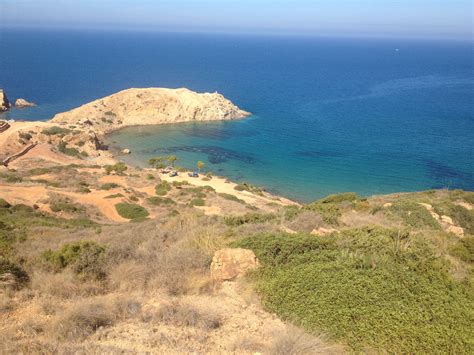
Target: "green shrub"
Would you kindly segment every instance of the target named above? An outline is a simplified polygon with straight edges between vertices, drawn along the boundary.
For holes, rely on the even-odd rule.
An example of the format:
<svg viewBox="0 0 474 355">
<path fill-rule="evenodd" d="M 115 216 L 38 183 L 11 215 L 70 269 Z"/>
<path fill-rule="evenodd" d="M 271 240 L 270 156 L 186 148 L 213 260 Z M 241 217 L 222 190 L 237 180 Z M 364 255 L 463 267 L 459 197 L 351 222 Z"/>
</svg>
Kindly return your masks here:
<svg viewBox="0 0 474 355">
<path fill-rule="evenodd" d="M 77 213 L 84 212 L 85 208 L 81 205 L 74 203 L 71 202 L 67 200 L 56 200 L 49 203 L 50 207 L 53 212 L 58 212 Z"/>
<path fill-rule="evenodd" d="M 19 176 L 13 173 L 0 173 L 0 178 L 4 179 L 7 183 L 18 183 L 23 181 L 22 177 Z"/>
<path fill-rule="evenodd" d="M 114 172 L 118 175 L 123 175 L 124 173 L 128 168 L 123 162 L 120 162 L 113 165 L 106 165 L 104 168 L 106 172 L 107 175 L 112 174 L 110 173 Z"/>
<path fill-rule="evenodd" d="M 79 157 L 80 155 L 79 151 L 75 148 L 69 148 L 65 142 L 60 142 L 58 145 L 58 151 L 69 156 L 75 157 Z"/>
<path fill-rule="evenodd" d="M 243 183 L 235 186 L 234 189 L 238 191 L 246 191 L 259 195 L 263 195 L 263 189 L 260 188 L 256 186 L 247 183 Z"/>
<path fill-rule="evenodd" d="M 463 239 L 460 239 L 452 248 L 451 246 L 450 253 L 454 256 L 455 256 L 464 261 L 470 263 L 474 263 L 474 236 L 468 236 Z"/>
<path fill-rule="evenodd" d="M 28 173 L 29 176 L 40 175 L 42 175 L 47 174 L 52 172 L 54 170 L 51 168 L 47 168 L 42 167 L 38 168 L 34 168 L 29 170 Z"/>
<path fill-rule="evenodd" d="M 417 202 L 406 200 L 396 201 L 392 206 L 391 205 L 388 209 L 389 212 L 401 218 L 404 223 L 408 226 L 417 228 L 421 228 L 428 227 L 434 229 L 440 229 L 440 224 L 436 221 L 428 210 Z"/>
<path fill-rule="evenodd" d="M 0 219 L 0 255 L 6 255 L 12 251 L 14 244 L 18 242 L 22 242 L 26 240 L 26 234 L 25 230 L 23 226 L 15 226 L 14 224 L 5 222 Z"/>
<path fill-rule="evenodd" d="M 73 132 L 69 129 L 56 126 L 52 126 L 54 127 L 47 128 L 42 130 L 42 134 L 49 135 L 47 136 L 58 135 L 63 136 L 71 132 Z"/>
<path fill-rule="evenodd" d="M 176 204 L 172 199 L 165 197 L 161 197 L 155 196 L 147 199 L 147 201 L 151 204 L 156 206 L 167 205 L 172 205 Z"/>
<path fill-rule="evenodd" d="M 468 210 L 461 206 L 450 203 L 444 203 L 442 204 L 435 204 L 434 207 L 435 211 L 440 215 L 446 215 L 452 218 L 457 224 L 463 228 L 467 234 L 474 235 L 474 210 Z"/>
<path fill-rule="evenodd" d="M 118 198 L 123 197 L 124 197 L 124 195 L 120 193 L 116 193 L 118 194 L 114 194 L 106 196 L 105 198 L 110 199 Z"/>
<path fill-rule="evenodd" d="M 238 203 L 245 204 L 245 201 L 241 200 L 243 199 L 240 199 L 234 195 L 226 193 L 219 193 L 218 195 L 223 198 L 230 201 L 233 201 Z"/>
<path fill-rule="evenodd" d="M 109 190 L 120 187 L 121 186 L 115 183 L 105 183 L 103 184 L 98 188 L 101 190 Z"/>
<path fill-rule="evenodd" d="M 116 204 L 115 207 L 119 215 L 124 218 L 129 219 L 144 218 L 149 216 L 149 214 L 147 210 L 141 206 L 136 204 L 132 204 L 123 202 L 123 203 Z"/>
<path fill-rule="evenodd" d="M 0 285 L 2 281 L 6 282 L 13 277 L 14 284 L 10 286 L 15 288 L 19 288 L 23 286 L 29 282 L 29 276 L 25 270 L 19 265 L 8 260 L 2 256 L 0 256 Z"/>
<path fill-rule="evenodd" d="M 167 194 L 171 189 L 171 185 L 166 181 L 162 181 L 162 182 L 156 185 L 155 188 L 155 193 L 160 196 L 163 196 Z"/>
<path fill-rule="evenodd" d="M 42 258 L 47 262 L 52 265 L 55 270 L 59 271 L 69 266 L 78 274 L 86 276 L 93 276 L 98 279 L 101 279 L 105 277 L 105 273 L 104 269 L 105 263 L 105 247 L 93 241 L 81 241 L 65 245 L 56 251 L 48 250 L 42 253 Z"/>
<path fill-rule="evenodd" d="M 191 206 L 204 206 L 205 204 L 205 203 L 204 199 L 200 198 L 195 198 L 191 200 L 189 204 Z"/>
<path fill-rule="evenodd" d="M 327 204 L 335 203 L 348 202 L 353 202 L 357 200 L 358 198 L 356 193 L 350 192 L 346 192 L 348 193 L 343 193 L 330 195 L 324 198 L 317 201 L 318 203 Z"/>
<path fill-rule="evenodd" d="M 247 238 L 233 245 L 254 250 L 262 265 L 255 275 L 257 279 L 257 287 L 266 309 L 311 331 L 328 333 L 334 340 L 346 342 L 357 352 L 372 351 L 383 353 L 470 353 L 472 349 L 473 318 L 472 307 L 473 284 L 457 281 L 450 277 L 448 263 L 437 252 L 435 247 L 419 236 L 378 228 L 366 228 L 345 231 L 328 236 L 268 234 Z"/>
<path fill-rule="evenodd" d="M 275 219 L 277 217 L 273 214 L 267 214 L 251 213 L 247 213 L 247 214 L 240 216 L 228 216 L 224 217 L 224 220 L 227 226 L 238 226 L 251 223 L 251 224 L 262 223 Z"/>
<path fill-rule="evenodd" d="M 11 206 L 7 201 L 2 198 L 0 198 L 0 208 L 10 208 Z"/>
<path fill-rule="evenodd" d="M 185 180 L 181 181 L 174 181 L 172 182 L 172 186 L 176 187 L 180 187 L 189 185 L 189 182 Z"/>
<path fill-rule="evenodd" d="M 19 137 L 22 139 L 29 141 L 32 137 L 33 136 L 29 133 L 25 132 L 19 132 Z"/>
</svg>

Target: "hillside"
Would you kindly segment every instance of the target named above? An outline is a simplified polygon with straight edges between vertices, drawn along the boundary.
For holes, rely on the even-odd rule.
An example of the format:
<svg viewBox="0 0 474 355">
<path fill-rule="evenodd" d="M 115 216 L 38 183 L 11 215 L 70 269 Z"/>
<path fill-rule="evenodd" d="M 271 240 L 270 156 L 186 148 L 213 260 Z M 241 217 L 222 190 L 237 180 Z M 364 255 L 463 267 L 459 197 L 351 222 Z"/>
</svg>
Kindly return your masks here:
<svg viewBox="0 0 474 355">
<path fill-rule="evenodd" d="M 474 193 L 444 190 L 359 198 L 354 194 L 334 195 L 307 205 L 301 205 L 269 194 L 251 185 L 236 185 L 217 177 L 171 178 L 153 169 L 136 169 L 120 164 L 98 165 L 51 150 L 48 156 L 25 155 L 0 172 L 1 319 L 0 323 L 2 351 L 37 352 L 142 352 L 295 353 L 339 353 L 354 350 L 401 352 L 444 352 L 469 353 L 472 349 L 472 277 L 474 218 Z M 225 247 L 242 247 L 254 250 L 261 263 L 260 269 L 248 277 L 234 281 L 218 281 L 212 277 L 209 266 L 214 252 Z"/>
</svg>

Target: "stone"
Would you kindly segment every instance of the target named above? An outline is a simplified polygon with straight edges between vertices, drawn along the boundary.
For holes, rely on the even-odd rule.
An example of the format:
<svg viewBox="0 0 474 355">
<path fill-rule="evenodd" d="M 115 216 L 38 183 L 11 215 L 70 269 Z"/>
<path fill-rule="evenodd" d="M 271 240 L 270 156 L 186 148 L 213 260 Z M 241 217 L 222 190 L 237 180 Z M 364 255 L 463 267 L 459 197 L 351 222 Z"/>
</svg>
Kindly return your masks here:
<svg viewBox="0 0 474 355">
<path fill-rule="evenodd" d="M 441 221 L 450 225 L 453 225 L 454 224 L 452 218 L 448 216 L 444 215 L 443 215 L 439 218 L 441 218 Z"/>
<path fill-rule="evenodd" d="M 36 106 L 36 104 L 28 101 L 22 98 L 20 98 L 15 101 L 15 107 L 19 108 L 23 108 L 32 107 Z"/>
<path fill-rule="evenodd" d="M 120 152 L 122 152 L 122 154 L 130 154 L 131 153 L 130 149 L 124 149 Z"/>
<path fill-rule="evenodd" d="M 446 231 L 455 235 L 462 238 L 463 236 L 464 238 L 464 229 L 461 227 L 456 226 L 452 225 L 446 229 Z"/>
<path fill-rule="evenodd" d="M 211 272 L 211 276 L 214 280 L 225 281 L 229 281 L 234 280 L 244 275 L 249 271 L 258 268 L 259 262 L 256 256 L 252 250 L 237 248 L 227 248 L 216 251 L 214 254 L 210 268 Z"/>
<path fill-rule="evenodd" d="M 393 204 L 389 202 L 388 202 L 384 204 L 383 207 L 384 208 L 388 208 L 392 206 Z"/>
<path fill-rule="evenodd" d="M 3 89 L 0 89 L 0 112 L 8 111 L 11 107 L 11 105 L 7 97 L 5 91 L 4 93 Z"/>
<path fill-rule="evenodd" d="M 326 235 L 336 232 L 340 232 L 338 230 L 331 227 L 327 228 L 321 227 L 317 229 L 315 229 L 310 233 L 313 235 L 323 236 Z"/>
</svg>

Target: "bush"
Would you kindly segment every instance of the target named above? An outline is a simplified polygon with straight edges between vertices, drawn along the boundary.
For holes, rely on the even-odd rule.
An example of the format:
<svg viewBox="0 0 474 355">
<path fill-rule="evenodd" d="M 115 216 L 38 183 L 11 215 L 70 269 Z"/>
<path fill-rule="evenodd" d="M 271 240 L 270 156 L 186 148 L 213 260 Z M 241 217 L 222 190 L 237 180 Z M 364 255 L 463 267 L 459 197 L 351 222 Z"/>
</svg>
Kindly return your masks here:
<svg viewBox="0 0 474 355">
<path fill-rule="evenodd" d="M 123 197 L 124 197 L 124 195 L 120 193 L 116 193 L 118 194 L 114 194 L 106 196 L 105 198 L 110 199 L 118 198 Z"/>
<path fill-rule="evenodd" d="M 79 151 L 75 148 L 69 148 L 65 142 L 60 142 L 58 145 L 58 151 L 69 156 L 75 157 L 79 157 L 80 155 Z"/>
<path fill-rule="evenodd" d="M 234 195 L 226 193 L 219 193 L 218 195 L 223 198 L 230 201 L 233 201 L 238 203 L 245 204 L 245 201 L 241 200 L 243 199 L 240 199 Z"/>
<path fill-rule="evenodd" d="M 56 251 L 48 250 L 42 253 L 42 258 L 47 262 L 52 265 L 55 270 L 59 271 L 69 266 L 71 266 L 75 273 L 85 276 L 93 276 L 97 279 L 101 279 L 105 278 L 104 266 L 105 264 L 105 247 L 92 241 L 81 241 L 65 245 Z"/>
<path fill-rule="evenodd" d="M 451 217 L 457 224 L 463 228 L 467 234 L 474 235 L 474 210 L 468 210 L 462 206 L 456 205 L 449 203 L 444 204 L 440 204 L 434 205 L 435 210 L 438 214 L 443 215 L 447 215 Z"/>
<path fill-rule="evenodd" d="M 178 327 L 193 327 L 205 330 L 213 330 L 219 328 L 222 323 L 220 317 L 208 311 L 206 312 L 202 312 L 190 306 L 177 302 L 175 302 L 161 307 L 157 315 L 158 319 L 166 324 L 169 324 Z"/>
<path fill-rule="evenodd" d="M 55 135 L 59 135 L 63 136 L 71 132 L 71 130 L 69 129 L 56 126 L 52 126 L 54 127 L 47 128 L 42 130 L 42 134 L 44 134 L 50 136 Z"/>
<path fill-rule="evenodd" d="M 110 173 L 114 172 L 118 175 L 123 175 L 124 173 L 128 168 L 124 163 L 120 162 L 113 165 L 106 165 L 104 168 L 106 172 L 107 175 L 112 174 Z"/>
<path fill-rule="evenodd" d="M 129 219 L 135 219 L 148 217 L 149 215 L 148 211 L 140 205 L 127 203 L 123 202 L 123 203 L 116 204 L 115 207 L 119 215 L 124 218 Z"/>
<path fill-rule="evenodd" d="M 402 219 L 403 222 L 408 226 L 417 228 L 421 228 L 428 227 L 434 229 L 440 229 L 441 227 L 428 210 L 417 202 L 406 200 L 398 201 L 388 208 L 388 211 Z"/>
<path fill-rule="evenodd" d="M 167 205 L 172 205 L 176 204 L 173 200 L 169 198 L 163 197 L 154 196 L 147 199 L 147 201 L 151 204 L 156 206 Z"/>
<path fill-rule="evenodd" d="M 378 352 L 401 353 L 469 353 L 474 321 L 472 313 L 472 284 L 456 281 L 450 276 L 447 262 L 437 253 L 436 248 L 420 236 L 379 228 L 350 229 L 330 236 L 267 234 L 245 239 L 233 245 L 254 250 L 263 267 L 256 273 L 258 290 L 263 297 L 263 304 L 267 309 L 312 331 L 324 331 L 334 338 L 348 343 L 356 352 L 372 349 Z"/>
<path fill-rule="evenodd" d="M 163 196 L 167 194 L 171 189 L 171 185 L 166 181 L 162 181 L 162 182 L 156 185 L 155 188 L 155 193 L 160 196 Z"/>
<path fill-rule="evenodd" d="M 238 191 L 246 191 L 259 195 L 263 195 L 263 189 L 247 183 L 243 183 L 235 186 L 234 189 Z"/>
<path fill-rule="evenodd" d="M 248 213 L 242 216 L 228 216 L 224 217 L 224 220 L 227 226 L 239 226 L 245 224 L 251 223 L 253 224 L 260 223 L 264 223 L 271 220 L 275 219 L 277 217 L 273 214 L 264 214 L 252 213 Z"/>
<path fill-rule="evenodd" d="M 31 280 L 25 270 L 20 266 L 6 259 L 2 256 L 0 256 L 0 286 L 9 286 L 15 288 L 19 288 L 23 286 Z"/>
<path fill-rule="evenodd" d="M 11 206 L 7 201 L 1 198 L 0 199 L 0 208 L 10 208 Z"/>
<path fill-rule="evenodd" d="M 454 256 L 455 256 L 464 261 L 470 263 L 474 263 L 474 236 L 468 236 L 463 239 L 460 239 L 452 248 L 451 246 L 450 253 Z"/>
<path fill-rule="evenodd" d="M 105 183 L 103 184 L 98 188 L 101 190 L 109 190 L 120 187 L 121 186 L 115 183 Z"/>
<path fill-rule="evenodd" d="M 191 200 L 189 204 L 191 207 L 196 206 L 204 206 L 205 204 L 205 203 L 204 199 L 200 198 L 195 198 Z"/>
<path fill-rule="evenodd" d="M 85 212 L 85 208 L 82 206 L 78 204 L 73 203 L 68 200 L 55 200 L 49 204 L 52 212 L 57 212 L 78 213 Z"/>
<path fill-rule="evenodd" d="M 19 132 L 19 135 L 20 139 L 25 139 L 23 140 L 29 141 L 32 137 L 33 136 L 29 133 L 25 132 Z"/>
</svg>

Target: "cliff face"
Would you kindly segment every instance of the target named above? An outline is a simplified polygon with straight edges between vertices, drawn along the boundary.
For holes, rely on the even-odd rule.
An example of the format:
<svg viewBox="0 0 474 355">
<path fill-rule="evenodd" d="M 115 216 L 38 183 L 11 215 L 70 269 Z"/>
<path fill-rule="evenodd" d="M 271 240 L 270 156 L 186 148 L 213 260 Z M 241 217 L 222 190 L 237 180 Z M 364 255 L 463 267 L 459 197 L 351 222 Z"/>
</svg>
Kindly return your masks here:
<svg viewBox="0 0 474 355">
<path fill-rule="evenodd" d="M 135 125 L 151 125 L 184 122 L 228 120 L 243 118 L 251 114 L 242 110 L 218 93 L 197 93 L 184 88 L 180 89 L 152 88 L 138 89 L 134 88 L 125 90 L 117 93 L 91 102 L 67 112 L 55 115 L 51 122 L 89 126 L 99 134 L 108 132 L 123 127 Z"/>
<path fill-rule="evenodd" d="M 11 105 L 3 89 L 0 89 L 0 112 L 6 111 L 10 109 Z"/>
</svg>

